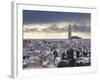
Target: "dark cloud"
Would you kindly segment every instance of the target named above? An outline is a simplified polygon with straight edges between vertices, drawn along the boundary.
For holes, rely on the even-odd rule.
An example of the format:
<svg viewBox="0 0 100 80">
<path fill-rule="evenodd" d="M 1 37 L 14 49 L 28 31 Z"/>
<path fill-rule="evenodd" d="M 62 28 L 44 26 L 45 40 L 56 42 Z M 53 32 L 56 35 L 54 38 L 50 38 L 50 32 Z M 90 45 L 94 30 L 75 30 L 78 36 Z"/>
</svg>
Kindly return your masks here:
<svg viewBox="0 0 100 80">
<path fill-rule="evenodd" d="M 45 11 L 39 11 L 27 10 L 23 10 L 23 24 L 33 24 L 48 23 L 60 22 L 64 21 L 68 22 L 72 22 L 79 23 L 77 22 L 81 23 L 85 21 L 89 23 L 90 23 L 91 15 L 90 13 L 81 13 L 67 12 L 59 12 Z"/>
<path fill-rule="evenodd" d="M 42 31 L 50 33 L 48 32 L 66 32 L 67 30 L 67 28 L 66 27 L 62 28 L 60 28 L 55 24 L 53 24 L 47 28 L 43 29 Z"/>
<path fill-rule="evenodd" d="M 43 28 L 41 31 L 49 33 L 54 32 L 67 32 L 68 30 L 68 25 L 64 27 L 60 28 L 59 27 L 57 24 L 53 24 L 49 26 L 46 27 L 48 28 Z M 88 25 L 74 24 L 72 25 L 71 26 L 72 32 L 91 32 L 90 26 Z M 39 28 L 33 28 L 35 27 L 31 28 L 25 28 L 24 32 L 38 32 L 39 30 Z"/>
<path fill-rule="evenodd" d="M 36 28 L 30 28 L 32 29 L 28 28 L 26 28 L 25 27 L 24 32 L 37 32 L 40 31 Z"/>
<path fill-rule="evenodd" d="M 68 26 L 61 28 L 60 28 L 55 24 L 54 24 L 50 26 L 49 27 L 42 30 L 42 31 L 47 32 L 64 32 L 68 31 Z M 75 24 L 73 25 L 71 25 L 72 31 L 75 32 L 90 32 L 91 31 L 90 26 L 83 25 L 79 25 Z"/>
<path fill-rule="evenodd" d="M 72 25 L 72 31 L 75 32 L 91 32 L 90 26 L 83 25 L 79 25 L 76 24 Z"/>
</svg>

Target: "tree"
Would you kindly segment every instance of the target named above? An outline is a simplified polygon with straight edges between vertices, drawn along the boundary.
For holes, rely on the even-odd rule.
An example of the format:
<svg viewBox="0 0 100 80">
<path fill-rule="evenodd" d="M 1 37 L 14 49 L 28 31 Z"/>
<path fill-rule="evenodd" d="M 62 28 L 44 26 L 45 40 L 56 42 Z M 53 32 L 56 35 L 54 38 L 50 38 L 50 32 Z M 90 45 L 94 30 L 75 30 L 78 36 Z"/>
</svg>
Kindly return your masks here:
<svg viewBox="0 0 100 80">
<path fill-rule="evenodd" d="M 61 61 L 58 63 L 58 67 L 68 67 L 68 66 L 67 62 L 63 61 Z"/>
</svg>

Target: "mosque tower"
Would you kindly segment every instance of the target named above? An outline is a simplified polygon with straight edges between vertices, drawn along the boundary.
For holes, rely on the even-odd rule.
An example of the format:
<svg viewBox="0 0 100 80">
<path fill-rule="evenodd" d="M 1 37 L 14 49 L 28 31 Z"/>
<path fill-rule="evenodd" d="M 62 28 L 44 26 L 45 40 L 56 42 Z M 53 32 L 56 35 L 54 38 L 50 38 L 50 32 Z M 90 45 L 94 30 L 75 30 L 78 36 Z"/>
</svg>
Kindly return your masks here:
<svg viewBox="0 0 100 80">
<path fill-rule="evenodd" d="M 71 25 L 69 23 L 68 28 L 68 39 L 70 40 L 72 35 L 71 30 L 72 32 L 71 27 Z"/>
</svg>

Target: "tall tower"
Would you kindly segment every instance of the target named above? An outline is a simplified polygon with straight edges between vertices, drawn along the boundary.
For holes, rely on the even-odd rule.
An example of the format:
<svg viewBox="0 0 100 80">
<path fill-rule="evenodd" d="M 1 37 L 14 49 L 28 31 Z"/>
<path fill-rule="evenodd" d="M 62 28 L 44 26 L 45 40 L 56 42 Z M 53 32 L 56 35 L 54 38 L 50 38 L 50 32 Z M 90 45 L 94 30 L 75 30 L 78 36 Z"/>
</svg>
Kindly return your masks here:
<svg viewBox="0 0 100 80">
<path fill-rule="evenodd" d="M 68 39 L 70 40 L 72 35 L 71 32 L 71 25 L 69 23 L 68 30 Z"/>
</svg>

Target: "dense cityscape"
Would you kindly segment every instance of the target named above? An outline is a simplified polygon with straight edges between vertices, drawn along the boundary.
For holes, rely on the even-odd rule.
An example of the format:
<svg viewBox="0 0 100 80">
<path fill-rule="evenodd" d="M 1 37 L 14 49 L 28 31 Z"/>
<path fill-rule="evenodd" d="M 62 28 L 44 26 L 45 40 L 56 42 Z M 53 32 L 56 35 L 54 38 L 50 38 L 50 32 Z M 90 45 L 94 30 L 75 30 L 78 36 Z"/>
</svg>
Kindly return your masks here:
<svg viewBox="0 0 100 80">
<path fill-rule="evenodd" d="M 71 40 L 65 39 L 52 39 L 44 40 L 46 39 L 41 40 L 43 39 L 35 40 L 31 40 L 31 39 L 29 40 L 24 40 L 23 43 L 23 68 L 49 68 L 64 67 L 68 67 L 85 66 L 90 66 L 91 64 L 91 56 L 90 45 L 91 47 L 90 40 L 88 39 L 75 39 Z"/>
</svg>

